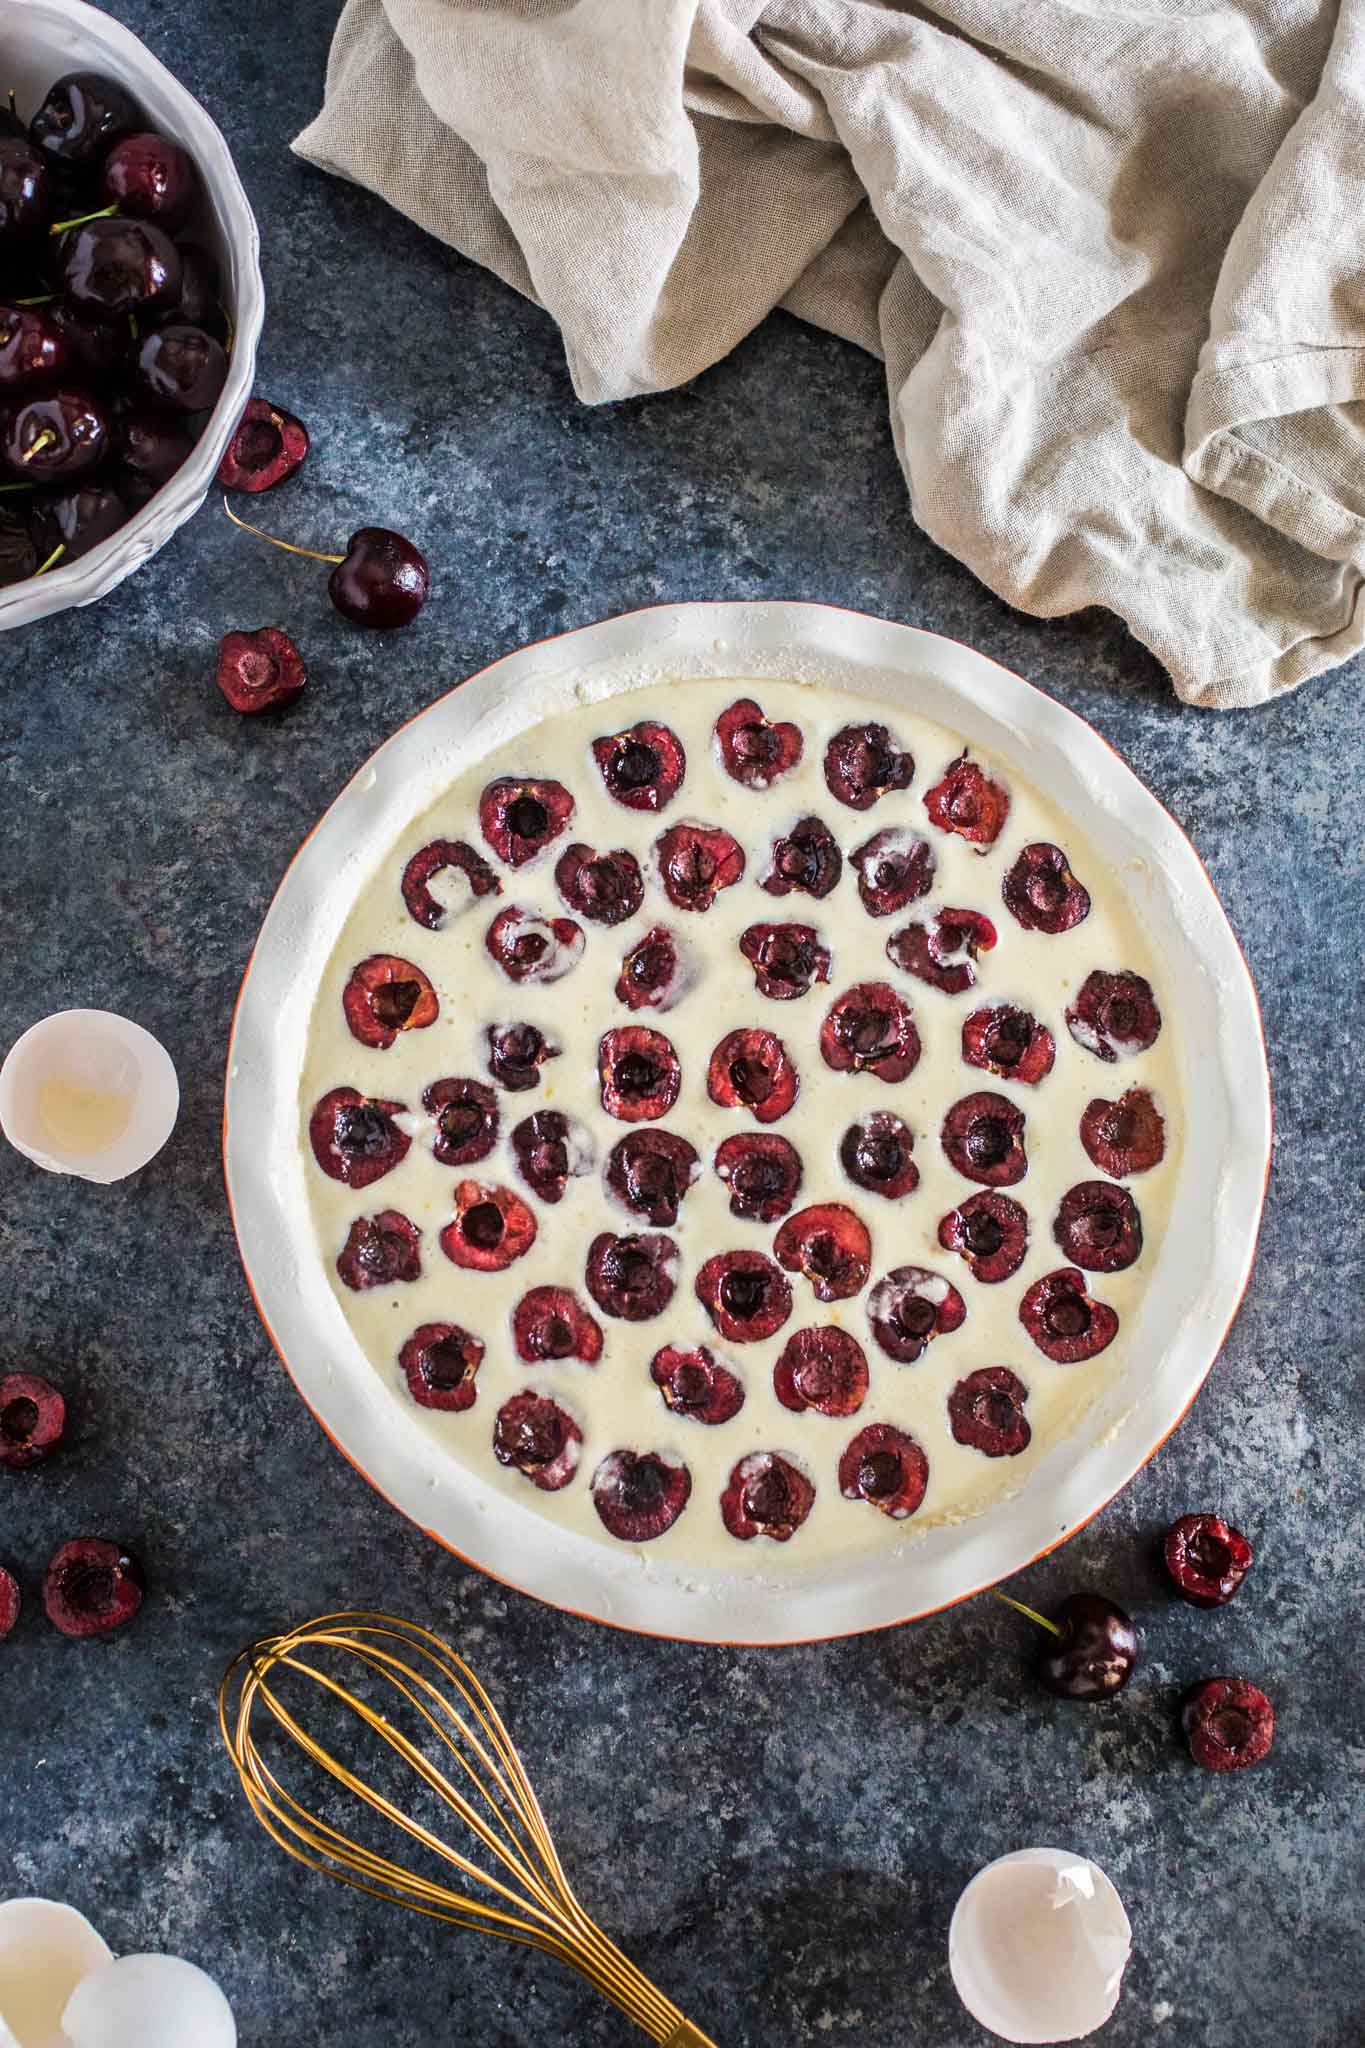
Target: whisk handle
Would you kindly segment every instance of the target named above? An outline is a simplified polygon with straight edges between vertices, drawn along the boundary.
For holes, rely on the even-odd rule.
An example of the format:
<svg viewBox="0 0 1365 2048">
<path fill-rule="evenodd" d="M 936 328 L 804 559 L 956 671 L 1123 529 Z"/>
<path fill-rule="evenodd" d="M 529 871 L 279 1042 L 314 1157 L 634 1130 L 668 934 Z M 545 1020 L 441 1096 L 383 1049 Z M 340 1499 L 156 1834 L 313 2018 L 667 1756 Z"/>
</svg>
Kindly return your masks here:
<svg viewBox="0 0 1365 2048">
<path fill-rule="evenodd" d="M 716 2044 L 689 2021 L 682 2019 L 660 2048 L 716 2048 Z"/>
</svg>

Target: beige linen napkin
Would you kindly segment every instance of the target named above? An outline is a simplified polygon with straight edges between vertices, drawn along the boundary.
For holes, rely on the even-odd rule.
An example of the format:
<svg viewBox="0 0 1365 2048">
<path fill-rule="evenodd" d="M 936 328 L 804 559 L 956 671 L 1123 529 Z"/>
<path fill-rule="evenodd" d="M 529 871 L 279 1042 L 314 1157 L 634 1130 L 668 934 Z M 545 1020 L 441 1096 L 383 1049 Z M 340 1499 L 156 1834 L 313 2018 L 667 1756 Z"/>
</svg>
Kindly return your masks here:
<svg viewBox="0 0 1365 2048">
<path fill-rule="evenodd" d="M 324 109 L 293 145 L 302 156 L 379 192 L 417 222 L 543 304 L 560 324 L 576 392 L 590 403 L 661 389 L 698 375 L 780 304 L 884 357 L 897 447 L 920 525 L 1010 603 L 1044 617 L 1105 605 L 1159 658 L 1185 700 L 1218 708 L 1257 704 L 1348 658 L 1365 638 L 1365 0 L 933 0 L 913 7 L 851 0 L 347 0 L 330 57 Z"/>
</svg>

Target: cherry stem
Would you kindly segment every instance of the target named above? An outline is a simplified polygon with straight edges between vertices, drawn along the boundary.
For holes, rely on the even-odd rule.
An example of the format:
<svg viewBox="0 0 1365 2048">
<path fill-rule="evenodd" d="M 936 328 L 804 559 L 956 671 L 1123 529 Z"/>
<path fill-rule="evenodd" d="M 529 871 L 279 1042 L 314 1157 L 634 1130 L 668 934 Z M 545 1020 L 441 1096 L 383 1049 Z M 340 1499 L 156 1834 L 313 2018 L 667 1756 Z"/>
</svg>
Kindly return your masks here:
<svg viewBox="0 0 1365 2048">
<path fill-rule="evenodd" d="M 38 569 L 34 574 L 39 576 L 52 568 L 66 551 L 65 543 L 60 543 Z"/>
<path fill-rule="evenodd" d="M 231 521 L 240 528 L 286 551 L 335 565 L 344 562 L 347 557 L 324 553 L 286 542 L 243 520 L 233 512 L 225 495 L 223 501 L 224 510 Z"/>
<path fill-rule="evenodd" d="M 57 436 L 51 428 L 44 427 L 20 458 L 26 464 L 56 442 Z"/>
<path fill-rule="evenodd" d="M 117 204 L 112 204 L 103 209 L 54 223 L 50 226 L 49 233 L 55 235 L 89 222 L 111 217 L 117 212 Z"/>
<path fill-rule="evenodd" d="M 36 487 L 32 482 L 19 482 L 0 485 L 0 494 L 31 491 Z"/>
<path fill-rule="evenodd" d="M 9 303 L 21 307 L 41 305 L 52 302 L 56 296 L 55 292 L 39 295 L 12 299 Z"/>
<path fill-rule="evenodd" d="M 992 1596 L 1060 1639 L 1064 1633 L 1060 1626 L 1045 1617 L 1035 1609 L 1005 1594 L 993 1589 Z"/>
</svg>

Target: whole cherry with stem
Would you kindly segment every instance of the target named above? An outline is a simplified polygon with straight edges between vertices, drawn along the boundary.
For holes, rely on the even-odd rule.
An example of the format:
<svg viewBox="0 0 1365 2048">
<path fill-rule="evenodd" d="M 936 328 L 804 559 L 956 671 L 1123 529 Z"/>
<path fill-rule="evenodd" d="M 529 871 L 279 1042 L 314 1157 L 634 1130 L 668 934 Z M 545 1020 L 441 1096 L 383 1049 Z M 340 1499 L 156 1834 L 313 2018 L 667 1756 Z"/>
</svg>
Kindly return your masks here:
<svg viewBox="0 0 1365 2048">
<path fill-rule="evenodd" d="M 1097 1594 L 1075 1593 L 1063 1601 L 1052 1620 L 1025 1604 L 997 1590 L 993 1596 L 1047 1632 L 1054 1640 L 1044 1651 L 1036 1668 L 1041 1683 L 1058 1697 L 1089 1703 L 1107 1701 L 1127 1684 L 1138 1659 L 1138 1636 L 1131 1618 L 1114 1603 Z"/>
<path fill-rule="evenodd" d="M 368 628 L 386 630 L 407 626 L 417 615 L 429 595 L 430 575 L 426 559 L 412 543 L 394 531 L 378 527 L 362 527 L 351 535 L 344 555 L 329 554 L 288 543 L 241 519 L 224 499 L 224 511 L 236 526 L 289 552 L 334 565 L 327 585 L 333 607 L 355 624 Z"/>
</svg>

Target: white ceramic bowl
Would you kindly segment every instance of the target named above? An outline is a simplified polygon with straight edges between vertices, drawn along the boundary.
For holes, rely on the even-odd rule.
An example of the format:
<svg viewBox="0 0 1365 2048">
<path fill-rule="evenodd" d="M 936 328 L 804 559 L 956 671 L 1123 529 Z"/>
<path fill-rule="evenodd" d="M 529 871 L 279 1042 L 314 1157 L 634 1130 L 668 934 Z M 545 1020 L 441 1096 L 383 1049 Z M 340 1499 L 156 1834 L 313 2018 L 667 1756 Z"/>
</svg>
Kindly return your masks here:
<svg viewBox="0 0 1365 2048">
<path fill-rule="evenodd" d="M 55 79 L 75 69 L 95 69 L 114 75 L 140 102 L 152 127 L 177 139 L 195 160 L 203 190 L 202 204 L 187 233 L 208 245 L 220 265 L 225 306 L 234 324 L 228 380 L 201 438 L 180 470 L 125 526 L 77 561 L 0 590 L 0 629 L 17 626 L 102 597 L 167 542 L 203 503 L 228 441 L 251 394 L 264 305 L 256 223 L 223 136 L 208 114 L 131 32 L 103 12 L 78 0 L 5 0 L 0 10 L 0 84 L 15 89 L 21 113 L 31 114 Z"/>
<path fill-rule="evenodd" d="M 687 1638 L 764 1643 L 851 1633 L 923 1615 L 1010 1574 L 1076 1531 L 1130 1479 L 1181 1419 L 1213 1363 L 1246 1285 L 1261 1212 L 1271 1135 L 1268 1079 L 1256 997 L 1241 951 L 1190 841 L 1102 738 L 1078 717 L 971 649 L 921 631 L 819 604 L 674 605 L 622 616 L 508 655 L 431 706 L 382 746 L 336 800 L 295 858 L 268 913 L 243 985 L 230 1046 L 225 1108 L 225 1167 L 242 1257 L 263 1319 L 300 1392 L 336 1443 L 384 1495 L 454 1551 L 526 1592 L 613 1624 Z M 861 693 L 939 721 L 1023 772 L 1109 859 L 1180 999 L 1169 1021 L 1178 1036 L 1186 1120 L 1175 1196 L 1129 1350 L 1142 1371 L 1119 1376 L 1069 1438 L 1049 1449 L 1016 1496 L 957 1526 L 932 1526 L 911 1542 L 833 1566 L 766 1581 L 748 1562 L 732 1573 L 679 1567 L 645 1550 L 616 1550 L 548 1523 L 446 1456 L 366 1359 L 333 1294 L 313 1235 L 299 1135 L 298 1095 L 313 994 L 360 884 L 400 833 L 468 764 L 576 700 L 618 698 L 646 683 L 700 676 L 792 677 Z"/>
</svg>

